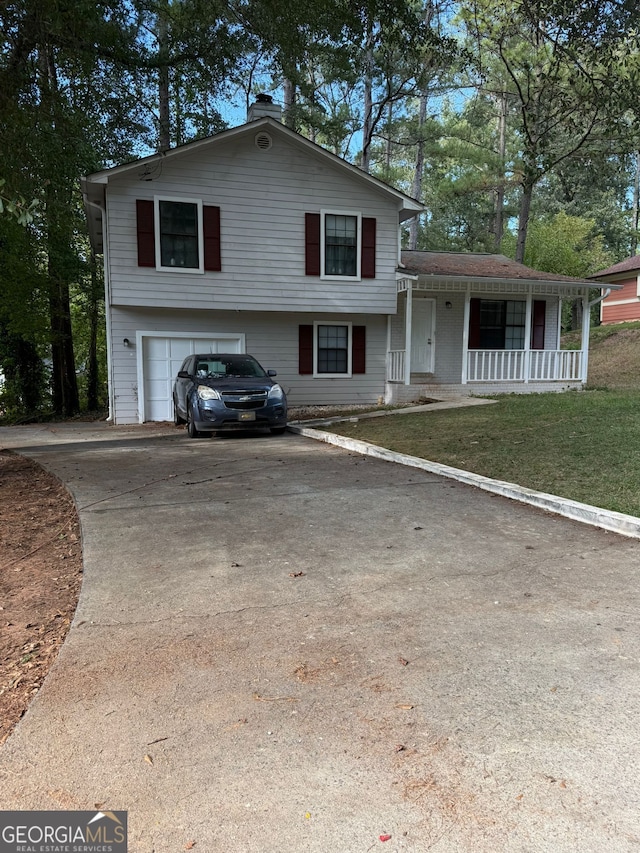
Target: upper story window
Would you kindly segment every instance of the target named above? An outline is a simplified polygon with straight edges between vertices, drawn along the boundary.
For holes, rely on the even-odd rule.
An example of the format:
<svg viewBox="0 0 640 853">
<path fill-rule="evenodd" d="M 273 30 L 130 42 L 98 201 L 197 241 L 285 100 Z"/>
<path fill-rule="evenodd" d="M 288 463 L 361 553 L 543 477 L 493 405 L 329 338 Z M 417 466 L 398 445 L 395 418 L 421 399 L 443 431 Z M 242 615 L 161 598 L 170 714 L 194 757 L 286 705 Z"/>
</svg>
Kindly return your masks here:
<svg viewBox="0 0 640 853">
<path fill-rule="evenodd" d="M 200 226 L 199 203 L 191 202 L 158 199 L 158 208 L 160 267 L 175 267 L 199 270 L 201 266 L 200 249 L 202 242 L 200 235 Z"/>
<path fill-rule="evenodd" d="M 176 199 L 164 199 L 156 197 L 154 201 L 156 210 L 155 220 L 157 229 L 156 240 L 156 266 L 161 269 L 168 268 L 174 270 L 203 271 L 202 203 L 198 200 Z"/>
<path fill-rule="evenodd" d="M 326 213 L 324 217 L 324 276 L 354 277 L 358 275 L 358 242 L 359 228 L 358 216 Z"/>
<path fill-rule="evenodd" d="M 361 218 L 360 213 L 321 211 L 321 277 L 354 278 L 360 278 L 361 234 Z"/>
<path fill-rule="evenodd" d="M 136 218 L 138 266 L 155 268 L 163 271 L 195 273 L 221 271 L 220 207 L 204 205 L 201 200 L 178 198 L 157 198 L 136 200 Z"/>
<path fill-rule="evenodd" d="M 376 277 L 376 218 L 363 216 L 358 212 L 331 210 L 323 210 L 319 213 L 305 213 L 305 273 L 309 276 L 318 276 L 323 279 L 335 279 L 356 280 Z"/>
</svg>

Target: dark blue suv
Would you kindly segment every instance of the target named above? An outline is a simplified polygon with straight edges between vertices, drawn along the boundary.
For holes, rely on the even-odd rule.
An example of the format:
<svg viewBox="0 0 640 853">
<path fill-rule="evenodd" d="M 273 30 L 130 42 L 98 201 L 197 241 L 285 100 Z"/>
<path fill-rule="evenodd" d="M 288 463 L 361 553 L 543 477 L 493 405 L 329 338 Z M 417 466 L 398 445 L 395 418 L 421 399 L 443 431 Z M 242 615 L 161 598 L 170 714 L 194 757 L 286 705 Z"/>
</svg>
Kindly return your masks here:
<svg viewBox="0 0 640 853">
<path fill-rule="evenodd" d="M 287 420 L 287 402 L 285 392 L 279 384 L 273 381 L 276 371 L 265 371 L 253 356 L 246 354 L 207 353 L 191 355 L 185 360 L 175 380 L 173 394 L 175 425 L 186 423 L 188 435 L 192 438 L 216 432 L 244 429 L 269 428 L 273 434 L 280 434 L 285 431 Z"/>
</svg>

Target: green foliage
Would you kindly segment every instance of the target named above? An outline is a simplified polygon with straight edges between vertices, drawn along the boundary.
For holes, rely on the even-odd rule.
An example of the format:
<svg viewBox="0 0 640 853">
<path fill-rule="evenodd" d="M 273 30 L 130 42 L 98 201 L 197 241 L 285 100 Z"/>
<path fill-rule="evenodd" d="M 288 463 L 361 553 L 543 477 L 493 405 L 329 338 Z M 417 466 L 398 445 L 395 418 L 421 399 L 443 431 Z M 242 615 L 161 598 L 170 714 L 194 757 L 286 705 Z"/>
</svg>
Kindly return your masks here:
<svg viewBox="0 0 640 853">
<path fill-rule="evenodd" d="M 604 269 L 613 263 L 612 255 L 606 251 L 602 234 L 598 233 L 595 221 L 573 216 L 560 212 L 553 216 L 536 220 L 530 225 L 525 258 L 525 265 L 537 270 L 580 278 L 585 278 L 596 271 Z M 506 254 L 511 254 L 515 244 L 515 236 L 510 233 L 504 240 L 503 247 Z"/>
</svg>

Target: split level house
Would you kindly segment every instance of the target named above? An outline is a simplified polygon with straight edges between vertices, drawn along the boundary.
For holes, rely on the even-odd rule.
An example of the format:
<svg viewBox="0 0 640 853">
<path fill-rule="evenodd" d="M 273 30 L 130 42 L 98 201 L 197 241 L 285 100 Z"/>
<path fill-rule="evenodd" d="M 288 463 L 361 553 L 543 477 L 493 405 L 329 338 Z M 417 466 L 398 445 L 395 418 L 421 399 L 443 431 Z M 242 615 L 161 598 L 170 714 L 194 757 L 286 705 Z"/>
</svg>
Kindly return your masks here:
<svg viewBox="0 0 640 853">
<path fill-rule="evenodd" d="M 172 385 L 185 356 L 195 352 L 249 352 L 268 369 L 275 369 L 292 405 L 400 403 L 451 394 L 580 388 L 586 379 L 588 324 L 580 351 L 562 351 L 559 344 L 561 300 L 581 299 L 586 307 L 601 286 L 595 283 L 535 272 L 500 256 L 400 251 L 400 225 L 421 212 L 421 204 L 327 151 L 281 124 L 279 107 L 264 96 L 251 106 L 247 123 L 194 142 L 86 176 L 82 184 L 92 244 L 104 256 L 110 416 L 118 424 L 170 420 L 173 416 Z"/>
<path fill-rule="evenodd" d="M 603 325 L 640 320 L 640 255 L 634 255 L 606 269 L 593 274 L 590 279 L 603 285 L 617 285 L 616 289 L 607 292 L 600 306 L 600 318 Z"/>
</svg>

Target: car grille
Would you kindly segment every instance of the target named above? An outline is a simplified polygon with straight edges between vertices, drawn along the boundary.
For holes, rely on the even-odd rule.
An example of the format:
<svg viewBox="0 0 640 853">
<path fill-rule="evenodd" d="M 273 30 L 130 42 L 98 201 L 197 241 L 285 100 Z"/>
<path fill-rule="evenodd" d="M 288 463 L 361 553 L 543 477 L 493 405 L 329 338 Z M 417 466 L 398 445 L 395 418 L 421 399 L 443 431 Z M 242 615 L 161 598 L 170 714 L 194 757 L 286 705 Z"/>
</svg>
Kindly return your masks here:
<svg viewBox="0 0 640 853">
<path fill-rule="evenodd" d="M 267 391 L 244 391 L 224 392 L 224 390 L 221 394 L 225 407 L 234 410 L 250 410 L 262 408 L 266 405 L 267 395 Z"/>
</svg>

